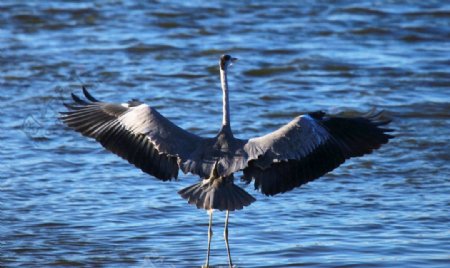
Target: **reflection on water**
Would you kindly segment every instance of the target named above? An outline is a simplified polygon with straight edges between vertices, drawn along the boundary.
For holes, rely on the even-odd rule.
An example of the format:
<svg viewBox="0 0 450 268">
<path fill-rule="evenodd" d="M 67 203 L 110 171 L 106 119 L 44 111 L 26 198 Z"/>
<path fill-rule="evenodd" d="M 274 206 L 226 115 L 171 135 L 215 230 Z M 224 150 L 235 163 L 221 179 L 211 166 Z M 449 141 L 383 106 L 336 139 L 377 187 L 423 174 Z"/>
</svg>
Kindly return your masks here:
<svg viewBox="0 0 450 268">
<path fill-rule="evenodd" d="M 138 98 L 147 102 L 178 124 L 201 135 L 215 135 L 221 121 L 221 95 L 217 64 L 219 55 L 227 52 L 241 59 L 231 70 L 230 81 L 233 128 L 238 137 L 249 137 L 270 132 L 300 113 L 320 109 L 335 113 L 368 110 L 373 107 L 385 109 L 394 119 L 398 137 L 375 154 L 351 161 L 327 176 L 291 192 L 270 199 L 247 188 L 259 201 L 243 211 L 230 214 L 230 249 L 238 267 L 448 267 L 450 208 L 449 190 L 450 50 L 450 6 L 439 1 L 421 1 L 379 3 L 346 1 L 313 3 L 281 3 L 259 2 L 239 3 L 167 1 L 163 3 L 142 3 L 138 1 L 99 1 L 88 2 L 3 1 L 0 5 L 0 62 L 1 100 L 0 165 L 0 267 L 192 267 L 202 265 L 206 254 L 207 214 L 188 205 L 175 192 L 197 180 L 193 175 L 181 176 L 179 182 L 164 183 L 151 178 L 101 148 L 98 144 L 64 128 L 56 119 L 64 100 L 84 82 L 99 99 L 117 101 Z M 226 249 L 221 237 L 224 213 L 214 214 L 214 231 L 211 264 L 226 265 Z"/>
</svg>

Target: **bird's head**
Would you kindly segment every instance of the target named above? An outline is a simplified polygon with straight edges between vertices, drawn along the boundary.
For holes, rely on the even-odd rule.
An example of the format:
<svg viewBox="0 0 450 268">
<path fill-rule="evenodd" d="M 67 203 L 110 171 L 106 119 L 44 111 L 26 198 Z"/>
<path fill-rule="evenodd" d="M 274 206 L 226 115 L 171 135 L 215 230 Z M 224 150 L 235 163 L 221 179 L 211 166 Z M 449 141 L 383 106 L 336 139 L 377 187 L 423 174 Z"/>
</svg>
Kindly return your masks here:
<svg viewBox="0 0 450 268">
<path fill-rule="evenodd" d="M 222 55 L 220 59 L 220 64 L 219 64 L 221 69 L 223 70 L 227 70 L 227 68 L 233 64 L 233 63 L 239 59 L 233 57 L 229 55 Z"/>
</svg>

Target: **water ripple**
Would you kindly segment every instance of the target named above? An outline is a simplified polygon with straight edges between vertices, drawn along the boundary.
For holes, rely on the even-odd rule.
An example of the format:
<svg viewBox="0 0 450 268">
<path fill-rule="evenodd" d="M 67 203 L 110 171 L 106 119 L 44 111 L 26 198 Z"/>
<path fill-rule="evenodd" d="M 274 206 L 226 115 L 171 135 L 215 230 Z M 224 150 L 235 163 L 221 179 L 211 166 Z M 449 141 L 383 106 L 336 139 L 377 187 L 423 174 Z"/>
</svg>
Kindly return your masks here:
<svg viewBox="0 0 450 268">
<path fill-rule="evenodd" d="M 450 93 L 450 6 L 440 1 L 376 2 L 273 2 L 170 1 L 158 2 L 96 0 L 91 2 L 43 1 L 20 2 L 7 0 L 0 3 L 0 82 L 2 86 L 0 118 L 2 125 L 0 149 L 0 235 L 0 267 L 197 267 L 204 263 L 208 223 L 206 213 L 190 206 L 175 193 L 198 179 L 191 175 L 181 175 L 178 182 L 163 183 L 137 170 L 121 159 L 105 151 L 96 143 L 68 130 L 57 118 L 71 92 L 79 92 L 81 84 L 86 84 L 100 100 L 123 101 L 136 98 L 146 101 L 176 123 L 200 135 L 216 135 L 221 119 L 221 94 L 217 63 L 219 55 L 229 52 L 241 60 L 232 67 L 230 76 L 232 119 L 236 136 L 247 137 L 269 133 L 299 114 L 320 109 L 343 115 L 360 114 L 375 107 L 393 118 L 396 139 L 375 154 L 350 161 L 323 178 L 275 198 L 268 198 L 254 191 L 252 185 L 239 184 L 259 200 L 249 208 L 231 215 L 230 230 L 231 250 L 237 267 L 447 267 L 450 217 L 449 181 Z M 211 262 L 216 266 L 226 267 L 226 251 L 221 235 L 225 213 L 215 212 Z"/>
</svg>

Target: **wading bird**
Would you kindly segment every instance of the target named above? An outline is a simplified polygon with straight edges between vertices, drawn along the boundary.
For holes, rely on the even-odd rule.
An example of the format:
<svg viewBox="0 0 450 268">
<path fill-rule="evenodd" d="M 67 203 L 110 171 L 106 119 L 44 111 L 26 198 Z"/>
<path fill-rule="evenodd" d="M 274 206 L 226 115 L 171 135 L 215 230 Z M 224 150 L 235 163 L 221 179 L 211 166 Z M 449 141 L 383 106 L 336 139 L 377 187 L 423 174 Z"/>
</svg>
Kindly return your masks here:
<svg viewBox="0 0 450 268">
<path fill-rule="evenodd" d="M 155 108 L 135 100 L 120 104 L 102 102 L 96 99 L 83 87 L 84 100 L 72 94 L 74 103 L 66 105 L 70 111 L 62 112 L 61 119 L 65 124 L 84 135 L 95 139 L 107 149 L 127 160 L 143 171 L 161 180 L 165 181 L 177 178 L 179 168 L 185 173 L 195 174 L 202 178 L 200 182 L 179 191 L 180 195 L 198 208 L 207 210 L 209 214 L 208 243 L 206 263 L 205 267 L 209 267 L 210 246 L 212 233 L 212 218 L 213 210 L 226 211 L 224 235 L 230 268 L 232 264 L 228 239 L 228 227 L 229 211 L 239 210 L 255 201 L 253 197 L 234 183 L 234 172 L 243 171 L 242 180 L 248 183 L 254 180 L 254 186 L 264 194 L 271 196 L 289 191 L 321 176 L 337 167 L 347 159 L 370 153 L 393 137 L 387 133 L 391 129 L 383 128 L 391 121 L 381 119 L 380 113 L 357 117 L 344 117 L 330 116 L 320 111 L 299 116 L 277 130 L 266 135 L 246 140 L 235 138 L 232 133 L 230 119 L 229 92 L 227 78 L 227 70 L 237 59 L 224 54 L 219 61 L 221 86 L 223 93 L 223 114 L 222 125 L 216 137 L 206 138 L 198 136 L 180 128 L 160 114 Z"/>
</svg>

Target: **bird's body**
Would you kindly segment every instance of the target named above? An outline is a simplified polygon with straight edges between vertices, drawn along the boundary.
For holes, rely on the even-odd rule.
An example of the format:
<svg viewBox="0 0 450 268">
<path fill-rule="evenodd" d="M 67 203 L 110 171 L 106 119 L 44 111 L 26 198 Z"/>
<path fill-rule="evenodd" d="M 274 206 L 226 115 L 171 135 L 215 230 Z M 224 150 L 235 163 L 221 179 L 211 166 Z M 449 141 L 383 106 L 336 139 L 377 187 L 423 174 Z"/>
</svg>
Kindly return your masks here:
<svg viewBox="0 0 450 268">
<path fill-rule="evenodd" d="M 253 197 L 234 183 L 234 172 L 243 171 L 242 179 L 248 183 L 254 181 L 255 188 L 267 196 L 285 192 L 315 179 L 334 169 L 349 158 L 370 153 L 393 137 L 385 133 L 390 129 L 382 128 L 390 121 L 381 119 L 380 114 L 373 114 L 353 118 L 329 116 L 321 111 L 299 116 L 277 130 L 264 136 L 246 140 L 234 137 L 231 129 L 228 90 L 227 69 L 236 59 L 224 54 L 220 61 L 220 75 L 223 94 L 223 116 L 221 129 L 215 137 L 206 138 L 195 135 L 175 125 L 150 106 L 135 100 L 121 105 L 97 101 L 83 86 L 83 91 L 87 101 L 72 94 L 75 104 L 66 104 L 70 111 L 63 113 L 62 120 L 70 127 L 86 136 L 94 138 L 106 148 L 124 158 L 145 172 L 165 181 L 178 178 L 178 170 L 197 175 L 201 178 L 200 182 L 179 191 L 180 195 L 199 208 L 210 211 L 210 228 L 208 246 L 208 260 L 211 231 L 212 211 L 215 209 L 227 211 L 226 219 L 225 238 L 231 267 L 231 260 L 228 244 L 228 211 L 239 210 L 255 201 Z"/>
</svg>

